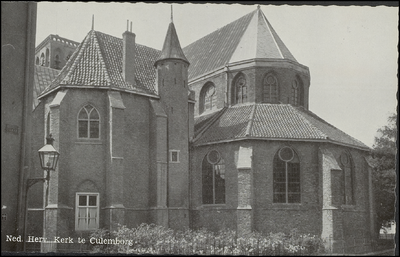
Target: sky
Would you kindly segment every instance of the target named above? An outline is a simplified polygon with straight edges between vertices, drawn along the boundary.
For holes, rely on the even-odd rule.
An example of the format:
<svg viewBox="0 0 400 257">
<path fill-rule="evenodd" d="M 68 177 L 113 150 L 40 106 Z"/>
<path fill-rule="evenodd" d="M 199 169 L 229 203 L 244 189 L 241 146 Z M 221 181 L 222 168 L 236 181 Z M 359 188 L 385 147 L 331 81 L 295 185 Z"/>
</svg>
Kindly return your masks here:
<svg viewBox="0 0 400 257">
<path fill-rule="evenodd" d="M 324 120 L 372 148 L 378 129 L 387 124 L 387 119 L 391 113 L 397 113 L 398 59 L 398 7 L 382 6 L 336 6 L 300 5 L 302 6 L 260 4 L 261 9 L 279 36 L 299 63 L 309 67 L 311 78 L 309 101 L 309 109 Z M 136 35 L 137 43 L 161 50 L 171 17 L 171 3 L 128 3 L 38 2 L 37 10 L 36 46 L 51 33 L 80 43 L 92 28 L 92 15 L 94 15 L 94 29 L 121 39 L 128 20 L 133 23 L 132 30 Z M 183 47 L 255 10 L 257 5 L 198 3 L 173 3 L 173 19 L 182 48 Z"/>
</svg>

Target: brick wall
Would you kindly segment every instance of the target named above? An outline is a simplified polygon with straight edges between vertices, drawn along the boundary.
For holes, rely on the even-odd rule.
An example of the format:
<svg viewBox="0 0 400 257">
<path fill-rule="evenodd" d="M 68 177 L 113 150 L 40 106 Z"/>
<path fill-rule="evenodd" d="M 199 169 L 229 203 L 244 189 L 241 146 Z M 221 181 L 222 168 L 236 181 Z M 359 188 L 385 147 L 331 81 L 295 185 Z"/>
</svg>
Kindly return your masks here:
<svg viewBox="0 0 400 257">
<path fill-rule="evenodd" d="M 252 201 L 253 219 L 253 229 L 266 233 L 273 232 L 283 232 L 288 233 L 296 227 L 300 233 L 309 233 L 321 235 L 322 229 L 322 172 L 320 168 L 318 156 L 319 147 L 323 144 L 308 142 L 266 141 L 248 141 L 235 142 L 196 147 L 194 151 L 193 174 L 191 181 L 192 185 L 192 209 L 193 215 L 192 224 L 194 228 L 204 226 L 220 230 L 225 224 L 222 220 L 236 222 L 235 215 L 238 202 L 238 189 L 237 170 L 235 166 L 239 146 L 246 147 L 253 146 L 253 197 Z M 345 240 L 352 238 L 362 238 L 369 239 L 368 187 L 367 172 L 364 159 L 365 151 L 350 150 L 354 163 L 354 190 L 355 206 L 342 206 L 333 214 L 338 222 L 334 223 L 334 235 L 344 235 Z M 273 159 L 278 150 L 284 146 L 291 146 L 299 157 L 300 163 L 301 185 L 301 204 L 289 204 L 273 203 Z M 225 160 L 226 170 L 225 178 L 226 194 L 226 205 L 202 205 L 201 173 L 201 163 L 205 155 L 211 148 L 219 151 Z M 350 149 L 337 145 L 329 144 L 329 149 L 337 160 L 343 151 Z M 228 227 L 236 227 L 231 223 Z"/>
<path fill-rule="evenodd" d="M 217 102 L 216 107 L 217 109 L 222 108 L 226 105 L 231 105 L 235 104 L 235 94 L 232 86 L 235 81 L 235 78 L 241 73 L 245 75 L 247 87 L 247 102 L 263 102 L 263 82 L 265 75 L 271 72 L 277 77 L 279 89 L 278 92 L 280 102 L 285 104 L 292 103 L 292 83 L 296 78 L 300 80 L 303 90 L 302 96 L 303 106 L 308 110 L 308 103 L 310 80 L 309 75 L 289 68 L 279 67 L 248 67 L 248 68 L 237 70 L 229 70 L 191 84 L 190 88 L 195 91 L 196 96 L 195 113 L 196 116 L 201 114 L 199 106 L 201 102 L 201 90 L 206 83 L 211 82 L 216 86 Z"/>
</svg>

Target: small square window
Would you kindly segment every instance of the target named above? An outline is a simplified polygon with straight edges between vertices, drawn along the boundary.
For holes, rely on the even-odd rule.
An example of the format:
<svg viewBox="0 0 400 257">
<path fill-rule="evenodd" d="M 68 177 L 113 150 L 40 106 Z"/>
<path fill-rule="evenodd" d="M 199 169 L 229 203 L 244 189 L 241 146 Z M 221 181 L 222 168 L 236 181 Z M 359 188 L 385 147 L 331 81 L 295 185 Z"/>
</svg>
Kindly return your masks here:
<svg viewBox="0 0 400 257">
<path fill-rule="evenodd" d="M 170 150 L 170 162 L 173 163 L 179 163 L 179 150 Z"/>
</svg>

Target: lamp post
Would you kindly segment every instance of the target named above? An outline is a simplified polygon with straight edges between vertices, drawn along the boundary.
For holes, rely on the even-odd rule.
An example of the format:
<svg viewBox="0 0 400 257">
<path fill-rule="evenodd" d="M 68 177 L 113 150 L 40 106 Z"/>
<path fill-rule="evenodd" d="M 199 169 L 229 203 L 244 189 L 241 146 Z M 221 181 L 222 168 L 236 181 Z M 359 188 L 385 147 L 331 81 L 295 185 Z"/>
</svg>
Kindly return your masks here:
<svg viewBox="0 0 400 257">
<path fill-rule="evenodd" d="M 28 205 L 28 191 L 30 187 L 38 182 L 47 182 L 46 189 L 45 204 L 45 208 L 48 201 L 48 195 L 50 176 L 50 172 L 51 170 L 55 171 L 58 161 L 59 156 L 59 152 L 53 147 L 53 143 L 54 139 L 50 133 L 46 140 L 46 145 L 42 147 L 42 148 L 38 150 L 40 160 L 41 168 L 47 172 L 46 177 L 34 178 L 28 178 L 26 186 L 25 209 L 25 216 L 24 237 L 23 235 L 24 241 L 24 251 L 26 251 L 26 237 L 25 239 L 27 227 Z"/>
</svg>

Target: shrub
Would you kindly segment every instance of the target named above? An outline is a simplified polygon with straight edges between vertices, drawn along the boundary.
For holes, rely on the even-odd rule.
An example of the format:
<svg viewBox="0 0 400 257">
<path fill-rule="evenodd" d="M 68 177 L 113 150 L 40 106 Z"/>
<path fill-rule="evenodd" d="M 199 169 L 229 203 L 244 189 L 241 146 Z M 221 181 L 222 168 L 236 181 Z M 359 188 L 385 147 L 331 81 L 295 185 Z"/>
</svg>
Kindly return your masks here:
<svg viewBox="0 0 400 257">
<path fill-rule="evenodd" d="M 271 233 L 268 235 L 264 235 L 258 232 L 253 232 L 237 238 L 236 232 L 228 229 L 224 229 L 214 233 L 203 228 L 199 230 L 193 230 L 187 229 L 183 231 L 175 231 L 171 229 L 151 224 L 142 224 L 135 228 L 128 228 L 125 226 L 119 226 L 117 230 L 112 232 L 102 229 L 95 231 L 91 236 L 95 238 L 101 238 L 114 240 L 114 244 L 93 244 L 93 252 L 113 253 L 154 254 L 172 254 L 225 255 L 306 255 L 322 253 L 324 249 L 322 240 L 314 235 L 306 234 L 300 234 L 294 229 L 290 234 L 278 233 Z"/>
</svg>

